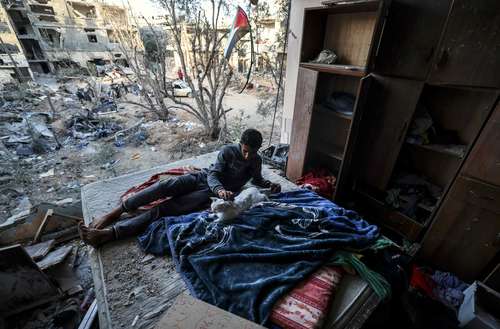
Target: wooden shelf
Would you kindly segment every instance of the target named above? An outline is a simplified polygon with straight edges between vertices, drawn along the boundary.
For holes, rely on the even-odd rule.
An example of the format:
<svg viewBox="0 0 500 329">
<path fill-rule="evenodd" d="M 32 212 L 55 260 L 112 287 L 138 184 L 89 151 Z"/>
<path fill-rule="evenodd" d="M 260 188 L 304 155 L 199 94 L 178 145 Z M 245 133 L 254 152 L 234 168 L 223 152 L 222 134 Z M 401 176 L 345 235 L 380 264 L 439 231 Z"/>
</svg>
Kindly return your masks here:
<svg viewBox="0 0 500 329">
<path fill-rule="evenodd" d="M 417 202 L 417 207 L 418 207 L 432 214 L 435 209 L 435 205 L 433 206 L 429 206 L 424 204 L 420 202 L 418 204 Z M 410 198 L 406 196 L 398 195 L 399 199 L 404 200 L 402 201 L 409 202 L 410 200 Z"/>
<path fill-rule="evenodd" d="M 365 12 L 376 11 L 379 7 L 380 1 L 377 0 L 373 1 L 367 1 L 348 3 L 349 2 L 341 3 L 337 1 L 324 1 L 324 5 L 328 7 L 308 8 L 307 7 L 306 11 L 323 11 L 329 14 L 337 14 L 348 13 Z"/>
<path fill-rule="evenodd" d="M 370 217 L 380 224 L 398 232 L 410 240 L 415 242 L 423 228 L 427 225 L 427 222 L 423 224 L 418 222 L 402 213 L 389 207 L 382 202 L 378 200 L 365 191 L 358 189 L 356 191 L 356 198 L 364 204 L 368 206 L 370 210 Z"/>
<path fill-rule="evenodd" d="M 452 149 L 446 147 L 446 145 L 434 144 L 419 144 L 409 143 L 407 142 L 406 144 L 419 148 L 448 155 L 459 159 L 463 159 L 465 155 L 458 152 L 457 152 Z"/>
<path fill-rule="evenodd" d="M 357 77 L 364 77 L 366 74 L 366 69 L 365 67 L 349 65 L 320 64 L 303 62 L 300 63 L 300 67 L 326 73 L 341 75 Z"/>
<path fill-rule="evenodd" d="M 316 106 L 315 106 L 318 110 L 319 113 L 329 116 L 332 116 L 346 120 L 351 121 L 353 117 L 353 115 L 349 115 L 334 111 L 335 110 L 331 110 L 320 104 L 316 104 Z"/>
</svg>

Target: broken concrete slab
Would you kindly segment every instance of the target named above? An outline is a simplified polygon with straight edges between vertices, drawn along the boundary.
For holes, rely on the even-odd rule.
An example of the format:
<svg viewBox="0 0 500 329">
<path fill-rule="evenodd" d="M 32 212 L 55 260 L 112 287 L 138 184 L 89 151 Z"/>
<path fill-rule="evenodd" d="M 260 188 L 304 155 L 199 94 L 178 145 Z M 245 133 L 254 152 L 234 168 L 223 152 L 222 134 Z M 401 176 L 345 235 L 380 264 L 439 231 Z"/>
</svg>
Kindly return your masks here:
<svg viewBox="0 0 500 329">
<path fill-rule="evenodd" d="M 60 296 L 60 291 L 56 288 L 45 274 L 41 271 L 21 245 L 8 246 L 0 249 L 0 296 L 2 296 L 2 301 L 0 304 L 0 317 L 22 312 L 23 311 L 53 300 Z"/>
<path fill-rule="evenodd" d="M 49 251 L 54 247 L 55 241 L 56 240 L 52 239 L 47 241 L 28 246 L 24 246 L 26 251 L 34 261 L 37 261 L 41 259 L 47 255 Z"/>
<path fill-rule="evenodd" d="M 62 262 L 69 254 L 72 250 L 73 246 L 69 245 L 68 246 L 64 246 L 56 250 L 51 252 L 45 257 L 40 261 L 36 263 L 42 271 L 49 268 Z"/>
</svg>

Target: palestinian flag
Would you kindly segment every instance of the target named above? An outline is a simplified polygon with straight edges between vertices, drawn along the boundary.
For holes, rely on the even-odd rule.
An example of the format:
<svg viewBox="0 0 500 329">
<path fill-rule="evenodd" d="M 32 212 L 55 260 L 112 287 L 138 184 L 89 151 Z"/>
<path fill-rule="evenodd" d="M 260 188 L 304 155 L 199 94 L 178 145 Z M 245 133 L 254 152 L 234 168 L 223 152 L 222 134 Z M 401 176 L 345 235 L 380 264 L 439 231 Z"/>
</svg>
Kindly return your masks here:
<svg viewBox="0 0 500 329">
<path fill-rule="evenodd" d="M 247 14 L 242 8 L 238 6 L 237 11 L 231 30 L 228 40 L 224 53 L 224 57 L 228 60 L 231 55 L 232 51 L 236 44 L 245 34 L 249 32 L 250 25 Z"/>
</svg>

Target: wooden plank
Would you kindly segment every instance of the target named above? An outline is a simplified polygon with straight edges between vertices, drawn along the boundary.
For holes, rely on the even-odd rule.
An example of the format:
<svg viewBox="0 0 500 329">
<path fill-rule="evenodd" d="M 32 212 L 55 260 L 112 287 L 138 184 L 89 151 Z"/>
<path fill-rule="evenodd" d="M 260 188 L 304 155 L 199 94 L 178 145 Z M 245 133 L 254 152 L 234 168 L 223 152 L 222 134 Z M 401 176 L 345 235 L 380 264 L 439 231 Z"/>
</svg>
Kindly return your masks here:
<svg viewBox="0 0 500 329">
<path fill-rule="evenodd" d="M 373 75 L 373 81 L 368 92 L 363 118 L 359 129 L 364 132 L 359 137 L 360 143 L 356 152 L 358 156 L 357 164 L 364 164 L 358 167 L 359 171 L 356 175 L 360 182 L 383 191 L 386 188 L 410 123 L 423 86 L 423 82 L 395 78 L 391 78 Z"/>
<path fill-rule="evenodd" d="M 362 12 L 371 11 L 375 11 L 378 9 L 380 1 L 358 1 L 349 3 L 345 1 L 328 0 L 326 1 L 322 1 L 323 6 L 328 6 L 328 8 L 323 7 L 319 8 L 311 8 L 308 10 L 322 10 L 326 11 L 330 14 L 347 13 Z M 342 1 L 344 3 L 338 3 Z"/>
<path fill-rule="evenodd" d="M 461 200 L 465 202 L 471 202 L 481 207 L 500 215 L 500 186 L 488 184 L 468 177 L 460 176 L 455 181 L 453 190 L 450 192 L 450 196 L 458 200 Z"/>
<path fill-rule="evenodd" d="M 352 191 L 352 187 L 348 186 L 354 182 L 353 174 L 354 170 L 352 165 L 356 166 L 355 151 L 358 146 L 358 137 L 360 134 L 360 126 L 363 119 L 363 111 L 366 105 L 368 99 L 369 91 L 373 78 L 372 76 L 367 76 L 361 80 L 357 93 L 355 106 L 354 104 L 353 118 L 351 122 L 350 129 L 344 152 L 344 160 L 342 163 L 339 174 L 337 178 L 337 184 L 335 194 L 335 201 L 342 203 L 347 200 Z"/>
<path fill-rule="evenodd" d="M 426 78 L 431 66 L 433 56 L 438 44 L 451 4 L 452 0 L 392 0 L 376 55 L 374 66 L 374 72 L 391 76 L 412 78 L 422 80 Z"/>
<path fill-rule="evenodd" d="M 40 261 L 36 264 L 43 270 L 58 264 L 62 262 L 71 251 L 73 247 L 74 246 L 67 245 L 69 246 L 64 246 L 56 250 L 51 252 L 44 258 Z"/>
<path fill-rule="evenodd" d="M 38 242 L 44 229 L 47 224 L 49 219 L 52 215 L 53 213 L 53 209 L 48 209 L 45 213 L 41 223 L 34 237 L 33 242 L 36 243 Z"/>
<path fill-rule="evenodd" d="M 430 82 L 457 85 L 488 87 L 500 87 L 500 63 L 498 56 L 500 49 L 500 2 L 496 0 L 484 0 L 480 1 L 468 0 L 454 0 L 438 52 L 436 53 L 434 65 L 429 78 Z"/>
<path fill-rule="evenodd" d="M 0 249 L 0 271 L 1 275 L 0 294 L 2 301 L 0 304 L 0 316 L 3 317 L 12 314 L 18 313 L 59 297 L 60 293 L 50 280 L 37 266 L 21 245 L 15 245 Z"/>
<path fill-rule="evenodd" d="M 308 63 L 304 62 L 300 64 L 300 68 L 301 67 L 321 72 L 340 75 L 359 77 L 362 77 L 366 75 L 366 67 L 361 66 L 347 65 L 322 64 L 312 63 Z"/>
<path fill-rule="evenodd" d="M 46 256 L 48 252 L 52 249 L 55 243 L 54 239 L 25 247 L 26 252 L 30 255 L 31 258 L 36 261 Z"/>
<path fill-rule="evenodd" d="M 500 186 L 500 104 L 497 104 L 495 109 L 478 139 L 465 163 L 463 171 L 464 175 L 472 177 L 494 185 Z"/>
<path fill-rule="evenodd" d="M 296 98 L 294 108 L 294 117 L 291 135 L 291 139 L 287 165 L 287 170 L 286 174 L 288 179 L 294 181 L 302 176 L 307 156 L 310 130 L 313 109 L 314 105 L 316 90 L 316 86 L 318 78 L 318 72 L 300 67 L 297 82 Z"/>
</svg>

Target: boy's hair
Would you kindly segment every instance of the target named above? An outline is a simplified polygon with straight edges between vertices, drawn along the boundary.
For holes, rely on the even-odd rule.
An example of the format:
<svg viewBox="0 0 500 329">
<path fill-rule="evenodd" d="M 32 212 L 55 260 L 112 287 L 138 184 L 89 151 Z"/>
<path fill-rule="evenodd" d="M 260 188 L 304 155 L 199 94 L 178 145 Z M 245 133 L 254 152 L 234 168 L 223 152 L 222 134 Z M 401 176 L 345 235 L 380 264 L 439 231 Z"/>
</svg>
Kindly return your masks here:
<svg viewBox="0 0 500 329">
<path fill-rule="evenodd" d="M 245 130 L 241 136 L 240 141 L 241 144 L 244 144 L 249 146 L 253 149 L 259 149 L 262 145 L 263 139 L 262 135 L 258 130 L 250 128 L 250 129 Z"/>
</svg>

